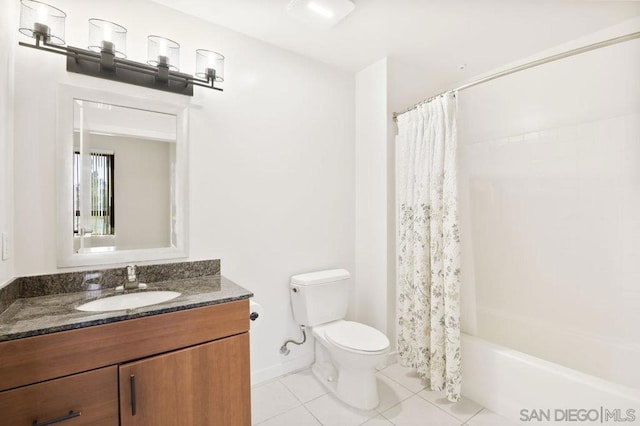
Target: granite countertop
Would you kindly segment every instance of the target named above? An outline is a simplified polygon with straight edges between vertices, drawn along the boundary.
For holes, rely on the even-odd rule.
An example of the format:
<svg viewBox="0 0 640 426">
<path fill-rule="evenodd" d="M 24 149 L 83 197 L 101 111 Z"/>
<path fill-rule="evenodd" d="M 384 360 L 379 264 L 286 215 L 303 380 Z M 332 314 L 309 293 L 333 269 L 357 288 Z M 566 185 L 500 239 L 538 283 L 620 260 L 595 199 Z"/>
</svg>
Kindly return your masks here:
<svg viewBox="0 0 640 426">
<path fill-rule="evenodd" d="M 0 341 L 4 341 L 103 324 L 193 308 L 251 298 L 252 293 L 218 274 L 182 279 L 176 279 L 149 283 L 147 290 L 133 290 L 144 292 L 157 290 L 176 291 L 182 294 L 178 297 L 166 302 L 134 309 L 105 312 L 86 312 L 75 310 L 76 307 L 89 301 L 124 293 L 113 288 L 106 288 L 99 290 L 55 294 L 17 299 L 0 314 Z"/>
</svg>

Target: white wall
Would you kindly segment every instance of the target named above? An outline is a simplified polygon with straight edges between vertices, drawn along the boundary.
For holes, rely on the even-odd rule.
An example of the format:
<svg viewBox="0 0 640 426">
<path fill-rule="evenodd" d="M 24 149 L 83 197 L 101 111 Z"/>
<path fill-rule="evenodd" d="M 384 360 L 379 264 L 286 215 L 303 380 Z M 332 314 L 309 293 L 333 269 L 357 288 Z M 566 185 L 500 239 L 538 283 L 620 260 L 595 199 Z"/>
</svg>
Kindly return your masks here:
<svg viewBox="0 0 640 426">
<path fill-rule="evenodd" d="M 169 142 L 119 137 L 115 138 L 104 137 L 90 143 L 94 146 L 103 147 L 115 153 L 115 224 L 116 246 L 124 248 L 155 247 L 167 247 L 171 245 L 170 235 L 171 225 L 171 162 L 172 152 L 175 153 L 175 143 Z"/>
<path fill-rule="evenodd" d="M 356 256 L 355 319 L 387 333 L 388 327 L 388 301 L 394 298 L 388 294 L 388 198 L 388 140 L 387 69 L 387 59 L 385 58 L 356 73 L 355 105 L 356 115 L 356 156 L 355 160 L 356 180 L 355 250 Z"/>
<path fill-rule="evenodd" d="M 265 310 L 262 327 L 252 335 L 252 370 L 260 379 L 275 376 L 309 360 L 313 346 L 294 347 L 286 359 L 277 351 L 286 338 L 299 336 L 290 308 L 288 281 L 290 275 L 319 269 L 343 267 L 354 271 L 354 77 L 344 71 L 301 57 L 144 0 L 86 1 L 57 0 L 55 5 L 68 12 L 68 44 L 86 46 L 88 18 L 96 16 L 115 21 L 128 28 L 128 50 L 130 59 L 145 60 L 147 34 L 162 34 L 181 43 L 182 70 L 193 73 L 196 47 L 220 50 L 227 58 L 225 92 L 197 88 L 190 114 L 189 141 L 190 216 L 190 259 L 221 258 L 222 274 L 253 291 Z M 58 83 L 67 83 L 127 93 L 133 96 L 170 98 L 176 95 L 66 73 L 63 57 L 24 48 L 16 49 L 16 131 L 15 156 L 16 208 L 16 275 L 55 272 L 55 178 L 55 96 Z"/>
<path fill-rule="evenodd" d="M 355 299 L 352 304 L 353 315 L 356 320 L 373 326 L 386 333 L 394 348 L 396 337 L 396 281 L 395 142 L 397 128 L 392 119 L 392 113 L 404 110 L 409 106 L 424 99 L 430 93 L 444 86 L 442 81 L 433 80 L 419 67 L 390 58 L 383 58 L 356 74 L 356 274 Z"/>
<path fill-rule="evenodd" d="M 476 307 L 467 302 L 466 317 L 476 319 L 476 335 L 502 345 L 624 385 L 640 388 L 640 370 L 636 367 L 640 354 L 640 298 L 638 265 L 640 261 L 640 42 L 636 40 L 554 62 L 466 90 L 459 95 L 460 114 L 459 118 L 461 185 L 461 214 L 467 227 L 463 229 L 463 266 L 471 272 L 464 283 L 474 288 Z M 604 34 L 577 42 L 583 45 L 615 34 Z"/>
<path fill-rule="evenodd" d="M 9 252 L 9 258 L 3 261 L 0 255 L 0 288 L 13 277 L 13 259 L 12 255 L 13 229 L 13 113 L 14 87 L 14 51 L 16 40 L 17 28 L 14 24 L 16 18 L 17 2 L 11 2 L 3 7 L 2 14 L 0 14 L 0 233 L 6 233 L 8 238 Z"/>
</svg>

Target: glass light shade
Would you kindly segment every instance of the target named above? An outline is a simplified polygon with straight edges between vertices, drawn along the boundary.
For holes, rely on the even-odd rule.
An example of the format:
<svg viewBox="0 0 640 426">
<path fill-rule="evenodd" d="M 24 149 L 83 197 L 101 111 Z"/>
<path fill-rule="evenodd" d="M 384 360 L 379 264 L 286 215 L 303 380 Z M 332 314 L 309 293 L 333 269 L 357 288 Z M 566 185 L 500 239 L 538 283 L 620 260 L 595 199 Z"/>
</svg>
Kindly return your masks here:
<svg viewBox="0 0 640 426">
<path fill-rule="evenodd" d="M 203 49 L 198 49 L 196 52 L 196 76 L 203 78 L 208 78 L 208 76 L 212 74 L 212 71 L 215 71 L 215 81 L 220 82 L 224 81 L 224 62 L 225 58 L 221 53 Z"/>
<path fill-rule="evenodd" d="M 35 38 L 37 34 L 43 35 L 43 41 L 53 44 L 64 45 L 66 13 L 50 5 L 34 0 L 21 0 L 20 23 L 19 32 L 29 37 Z"/>
<path fill-rule="evenodd" d="M 148 38 L 148 58 L 147 63 L 154 66 L 163 65 L 167 65 L 172 71 L 179 71 L 179 51 L 180 45 L 175 41 L 159 36 L 150 35 Z"/>
<path fill-rule="evenodd" d="M 93 18 L 89 20 L 89 49 L 96 52 L 106 51 L 114 53 L 117 58 L 126 58 L 126 38 L 127 30 L 122 26 L 112 22 L 100 19 Z"/>
</svg>

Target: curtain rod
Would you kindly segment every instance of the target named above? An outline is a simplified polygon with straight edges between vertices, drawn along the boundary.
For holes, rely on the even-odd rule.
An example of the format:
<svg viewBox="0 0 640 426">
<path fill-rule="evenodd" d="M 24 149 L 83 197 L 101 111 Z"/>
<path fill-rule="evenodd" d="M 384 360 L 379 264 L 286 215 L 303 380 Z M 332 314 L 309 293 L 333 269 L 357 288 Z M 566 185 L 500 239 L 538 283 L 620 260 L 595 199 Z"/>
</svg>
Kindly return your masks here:
<svg viewBox="0 0 640 426">
<path fill-rule="evenodd" d="M 509 75 L 521 71 L 544 64 L 608 46 L 640 38 L 640 31 L 609 39 L 567 51 L 530 62 L 502 71 L 490 75 L 470 82 L 453 89 L 448 90 L 439 94 L 426 99 L 413 105 L 400 113 L 394 112 L 393 117 L 394 121 L 397 121 L 397 117 L 402 114 L 406 113 L 431 100 L 446 93 L 459 91 Z"/>
</svg>

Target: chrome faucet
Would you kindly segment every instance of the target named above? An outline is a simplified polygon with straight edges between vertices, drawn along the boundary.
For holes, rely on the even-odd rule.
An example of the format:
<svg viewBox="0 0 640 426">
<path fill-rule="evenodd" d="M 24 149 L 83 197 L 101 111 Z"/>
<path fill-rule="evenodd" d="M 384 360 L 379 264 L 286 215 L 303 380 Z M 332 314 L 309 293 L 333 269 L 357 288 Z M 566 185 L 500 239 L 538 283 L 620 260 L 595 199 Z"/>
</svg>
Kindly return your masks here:
<svg viewBox="0 0 640 426">
<path fill-rule="evenodd" d="M 136 266 L 134 265 L 128 265 L 127 268 L 127 279 L 124 284 L 124 289 L 127 290 L 132 289 L 136 289 L 139 287 L 139 283 L 136 270 Z"/>
</svg>

